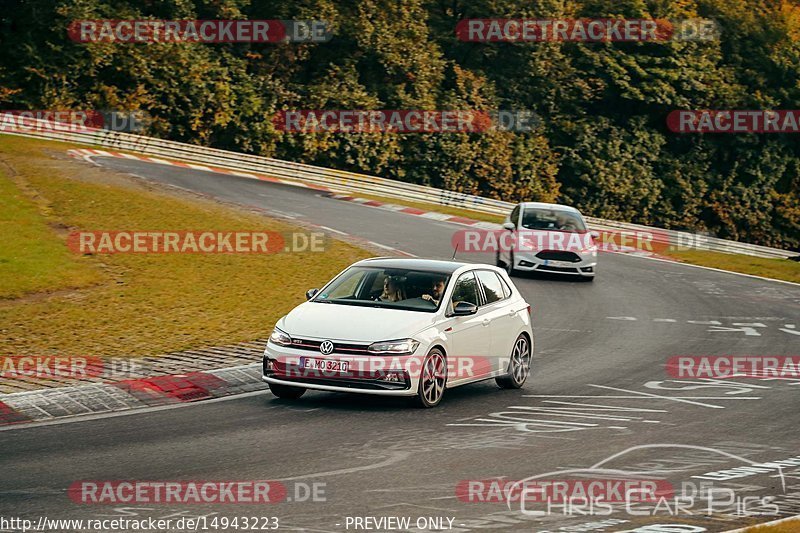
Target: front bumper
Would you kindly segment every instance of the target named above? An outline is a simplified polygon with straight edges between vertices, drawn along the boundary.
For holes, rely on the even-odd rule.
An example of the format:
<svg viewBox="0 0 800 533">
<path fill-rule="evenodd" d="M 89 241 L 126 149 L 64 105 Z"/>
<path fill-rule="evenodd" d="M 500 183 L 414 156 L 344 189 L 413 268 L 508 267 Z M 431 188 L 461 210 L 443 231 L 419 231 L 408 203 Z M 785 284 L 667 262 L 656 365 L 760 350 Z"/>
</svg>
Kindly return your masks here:
<svg viewBox="0 0 800 533">
<path fill-rule="evenodd" d="M 417 380 L 406 370 L 417 360 L 416 355 L 391 357 L 342 355 L 334 354 L 324 356 L 316 352 L 281 347 L 269 343 L 264 353 L 262 364 L 262 379 L 267 383 L 298 387 L 315 390 L 393 396 L 414 396 L 417 390 Z M 299 363 L 302 357 L 348 362 L 349 370 L 345 372 L 303 369 Z"/>
<path fill-rule="evenodd" d="M 597 265 L 597 256 L 593 256 L 589 253 L 581 254 L 575 254 L 578 260 L 574 261 L 561 261 L 543 258 L 538 256 L 537 254 L 520 252 L 514 254 L 515 269 L 520 271 L 537 272 L 585 277 L 592 277 L 596 275 Z"/>
<path fill-rule="evenodd" d="M 275 384 L 300 387 L 306 389 L 333 392 L 355 393 L 386 396 L 415 396 L 416 390 L 405 389 L 397 390 L 386 390 L 366 388 L 352 383 L 346 383 L 343 381 L 333 381 L 329 384 L 306 381 L 278 379 L 273 377 L 262 376 L 263 381 L 269 384 Z"/>
</svg>

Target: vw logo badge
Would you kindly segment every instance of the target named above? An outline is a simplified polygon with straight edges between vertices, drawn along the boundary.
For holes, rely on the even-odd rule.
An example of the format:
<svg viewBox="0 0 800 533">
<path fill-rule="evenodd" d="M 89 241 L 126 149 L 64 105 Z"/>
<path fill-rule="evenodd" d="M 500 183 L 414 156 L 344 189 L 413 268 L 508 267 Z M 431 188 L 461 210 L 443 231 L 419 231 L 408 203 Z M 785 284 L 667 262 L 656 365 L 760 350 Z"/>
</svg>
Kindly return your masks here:
<svg viewBox="0 0 800 533">
<path fill-rule="evenodd" d="M 327 355 L 332 353 L 334 349 L 334 346 L 332 342 L 328 340 L 327 340 L 323 342 L 322 342 L 319 347 L 320 351 L 323 355 Z"/>
</svg>

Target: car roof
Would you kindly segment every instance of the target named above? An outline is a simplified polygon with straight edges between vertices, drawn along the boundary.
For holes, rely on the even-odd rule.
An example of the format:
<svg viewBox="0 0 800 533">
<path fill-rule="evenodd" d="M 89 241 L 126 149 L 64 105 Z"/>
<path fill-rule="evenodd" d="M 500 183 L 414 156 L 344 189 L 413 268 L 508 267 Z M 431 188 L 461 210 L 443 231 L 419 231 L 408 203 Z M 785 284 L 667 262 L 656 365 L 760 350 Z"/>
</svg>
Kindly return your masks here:
<svg viewBox="0 0 800 533">
<path fill-rule="evenodd" d="M 568 211 L 573 212 L 580 213 L 578 209 L 574 208 L 574 207 L 561 204 L 546 203 L 538 202 L 522 202 L 520 205 L 525 208 L 538 208 L 547 209 Z"/>
<path fill-rule="evenodd" d="M 379 257 L 377 258 L 371 258 L 360 261 L 355 265 L 385 268 L 394 268 L 434 272 L 451 274 L 461 268 L 467 266 L 477 266 L 472 264 L 454 261 L 414 258 L 403 258 Z"/>
</svg>

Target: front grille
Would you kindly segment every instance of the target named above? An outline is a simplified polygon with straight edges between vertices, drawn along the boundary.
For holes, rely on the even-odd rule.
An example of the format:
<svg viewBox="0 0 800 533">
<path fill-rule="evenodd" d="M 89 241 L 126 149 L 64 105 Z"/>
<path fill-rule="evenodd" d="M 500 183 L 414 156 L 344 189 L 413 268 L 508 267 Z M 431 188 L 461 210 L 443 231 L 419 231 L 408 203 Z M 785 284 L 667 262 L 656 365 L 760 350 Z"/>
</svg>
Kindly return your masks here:
<svg viewBox="0 0 800 533">
<path fill-rule="evenodd" d="M 550 271 L 557 272 L 574 273 L 578 272 L 578 269 L 569 267 L 563 267 L 551 266 L 541 265 L 536 269 L 539 270 Z"/>
<path fill-rule="evenodd" d="M 544 260 L 552 260 L 569 262 L 576 263 L 581 261 L 581 259 L 578 255 L 573 252 L 568 251 L 548 250 L 543 250 L 536 254 L 536 258 L 537 257 Z"/>
<path fill-rule="evenodd" d="M 369 353 L 367 350 L 368 345 L 333 342 L 334 348 L 332 354 L 349 354 L 360 355 Z M 320 352 L 319 347 L 323 341 L 315 340 L 293 338 L 291 347 L 296 349 Z"/>
</svg>

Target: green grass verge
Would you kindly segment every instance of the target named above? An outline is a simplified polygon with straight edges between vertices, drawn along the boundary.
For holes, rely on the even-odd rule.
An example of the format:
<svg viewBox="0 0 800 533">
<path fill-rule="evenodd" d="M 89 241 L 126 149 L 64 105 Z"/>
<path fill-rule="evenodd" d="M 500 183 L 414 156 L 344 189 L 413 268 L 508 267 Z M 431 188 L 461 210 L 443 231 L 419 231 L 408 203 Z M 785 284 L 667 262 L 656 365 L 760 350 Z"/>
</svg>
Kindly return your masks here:
<svg viewBox="0 0 800 533">
<path fill-rule="evenodd" d="M 744 255 L 738 255 L 715 252 L 691 250 L 692 251 L 682 251 L 666 252 L 665 255 L 682 262 L 725 270 L 775 279 L 800 283 L 800 262 L 784 259 L 762 258 Z"/>
<path fill-rule="evenodd" d="M 0 285 L 11 298 L 0 301 L 0 355 L 51 355 L 143 356 L 196 347 L 250 340 L 268 335 L 275 321 L 304 299 L 305 289 L 318 286 L 351 263 L 371 254 L 341 241 L 326 240 L 326 252 L 282 253 L 269 255 L 191 254 L 126 254 L 78 256 L 67 250 L 66 235 L 73 230 L 134 230 L 303 231 L 296 227 L 243 210 L 178 192 L 169 192 L 63 157 L 66 145 L 0 135 L 0 157 L 6 163 L 5 169 L 20 185 L 13 189 L 7 175 L 3 177 L 3 195 L 14 221 L 2 230 L 5 237 L 16 226 L 12 245 L 20 259 L 0 270 Z M 36 201 L 28 199 L 19 188 L 35 195 Z"/>
<path fill-rule="evenodd" d="M 51 227 L 54 220 L 41 211 L 34 198 L 24 193 L 11 168 L 0 164 L 0 241 L 3 245 L 0 249 L 0 299 L 16 298 L 37 291 L 54 291 L 84 287 L 100 282 L 103 278 L 87 261 L 68 252 L 61 239 Z"/>
</svg>

